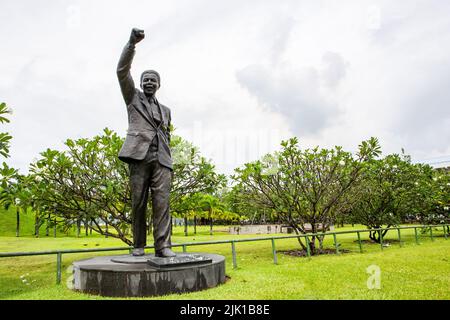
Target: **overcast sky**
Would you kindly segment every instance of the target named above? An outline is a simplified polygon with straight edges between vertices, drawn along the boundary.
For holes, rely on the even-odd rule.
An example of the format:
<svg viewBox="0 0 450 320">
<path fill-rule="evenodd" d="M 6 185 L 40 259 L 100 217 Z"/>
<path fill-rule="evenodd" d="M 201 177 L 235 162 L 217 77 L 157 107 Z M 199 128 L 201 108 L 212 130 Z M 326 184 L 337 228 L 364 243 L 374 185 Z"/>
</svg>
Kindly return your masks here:
<svg viewBox="0 0 450 320">
<path fill-rule="evenodd" d="M 26 172 L 29 163 L 48 147 L 62 149 L 64 139 L 95 136 L 106 126 L 125 136 L 127 125 L 126 111 L 115 74 L 118 59 L 133 26 L 145 29 L 146 39 L 138 45 L 132 72 L 137 84 L 141 72 L 146 69 L 157 69 L 163 79 L 158 99 L 170 108 L 177 134 L 199 146 L 202 153 L 213 161 L 221 172 L 230 173 L 235 167 L 278 149 L 281 139 L 298 136 L 302 147 L 341 145 L 353 152 L 362 140 L 377 136 L 385 153 L 400 152 L 402 147 L 417 160 L 450 155 L 450 2 L 442 0 L 367 1 L 363 0 L 322 1 L 202 0 L 152 1 L 108 1 L 0 0 L 0 97 L 13 111 L 10 124 L 6 127 L 13 137 L 9 164 Z"/>
</svg>

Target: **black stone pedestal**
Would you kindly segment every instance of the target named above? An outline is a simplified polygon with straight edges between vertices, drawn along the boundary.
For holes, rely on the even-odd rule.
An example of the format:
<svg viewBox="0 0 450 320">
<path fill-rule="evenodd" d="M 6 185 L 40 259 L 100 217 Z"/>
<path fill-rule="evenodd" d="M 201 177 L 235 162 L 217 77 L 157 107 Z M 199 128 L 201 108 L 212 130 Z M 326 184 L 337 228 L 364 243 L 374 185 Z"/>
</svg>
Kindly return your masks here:
<svg viewBox="0 0 450 320">
<path fill-rule="evenodd" d="M 106 256 L 73 262 L 74 282 L 74 289 L 82 292 L 104 296 L 129 297 L 155 296 L 196 291 L 214 287 L 225 282 L 225 258 L 219 255 L 202 253 L 180 253 L 174 258 L 161 258 L 150 255 L 135 257 L 131 255 Z"/>
</svg>

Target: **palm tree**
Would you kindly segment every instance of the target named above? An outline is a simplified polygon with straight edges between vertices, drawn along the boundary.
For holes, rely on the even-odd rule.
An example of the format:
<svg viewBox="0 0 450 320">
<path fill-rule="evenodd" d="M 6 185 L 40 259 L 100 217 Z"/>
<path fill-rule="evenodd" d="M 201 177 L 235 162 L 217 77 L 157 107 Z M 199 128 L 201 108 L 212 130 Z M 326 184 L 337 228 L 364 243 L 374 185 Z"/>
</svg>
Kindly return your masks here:
<svg viewBox="0 0 450 320">
<path fill-rule="evenodd" d="M 213 235 L 213 219 L 215 215 L 220 213 L 224 211 L 225 209 L 225 205 L 216 197 L 208 194 L 204 194 L 199 204 L 202 209 L 208 212 L 208 217 L 210 224 L 210 235 Z"/>
</svg>

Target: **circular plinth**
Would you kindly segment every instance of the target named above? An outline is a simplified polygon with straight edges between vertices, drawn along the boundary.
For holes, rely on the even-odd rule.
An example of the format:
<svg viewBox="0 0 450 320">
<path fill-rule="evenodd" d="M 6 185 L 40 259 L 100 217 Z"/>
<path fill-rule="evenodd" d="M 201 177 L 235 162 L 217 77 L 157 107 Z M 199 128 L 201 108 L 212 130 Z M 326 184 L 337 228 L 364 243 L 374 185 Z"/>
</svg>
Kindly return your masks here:
<svg viewBox="0 0 450 320">
<path fill-rule="evenodd" d="M 210 259 L 210 262 L 173 266 L 166 266 L 162 268 L 155 267 L 148 263 L 119 263 L 113 261 L 121 261 L 129 259 L 130 255 L 110 256 L 97 257 L 85 260 L 77 261 L 73 263 L 74 282 L 74 289 L 86 293 L 105 296 L 128 297 L 159 296 L 174 293 L 180 293 L 196 291 L 211 288 L 225 282 L 225 258 L 221 255 L 201 253 L 199 254 Z M 192 254 L 177 254 L 177 256 L 188 256 Z M 143 256 L 140 260 L 145 260 L 147 256 Z"/>
</svg>

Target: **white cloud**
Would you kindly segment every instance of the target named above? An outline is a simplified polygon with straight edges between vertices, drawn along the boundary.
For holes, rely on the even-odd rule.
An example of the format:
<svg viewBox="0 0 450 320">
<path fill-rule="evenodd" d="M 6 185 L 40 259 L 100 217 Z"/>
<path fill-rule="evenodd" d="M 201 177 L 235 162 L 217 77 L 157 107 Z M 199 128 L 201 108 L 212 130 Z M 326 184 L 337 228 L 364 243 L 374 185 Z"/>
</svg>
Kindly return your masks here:
<svg viewBox="0 0 450 320">
<path fill-rule="evenodd" d="M 236 1 L 174 0 L 170 1 L 138 1 L 113 4 L 107 1 L 74 1 L 67 3 L 48 1 L 3 1 L 0 9 L 2 49 L 0 53 L 0 99 L 14 109 L 11 125 L 6 126 L 13 136 L 10 164 L 26 171 L 28 163 L 47 147 L 60 148 L 64 139 L 96 135 L 107 126 L 124 135 L 126 128 L 126 113 L 115 76 L 117 60 L 133 26 L 145 28 L 147 37 L 138 47 L 132 71 L 136 80 L 143 69 L 154 68 L 162 74 L 160 101 L 171 107 L 177 132 L 197 144 L 205 155 L 217 163 L 220 170 L 229 173 L 235 167 L 277 148 L 280 140 L 296 134 L 304 146 L 319 144 L 324 147 L 338 145 L 354 150 L 360 141 L 371 136 L 379 136 L 385 152 L 398 152 L 403 147 L 417 159 L 450 154 L 449 109 L 450 33 L 450 4 L 442 1 L 282 1 Z"/>
<path fill-rule="evenodd" d="M 237 72 L 237 76 L 238 80 L 250 93 L 256 97 L 260 105 L 267 106 L 273 111 L 283 115 L 293 131 L 297 134 L 308 136 L 313 135 L 318 133 L 329 124 L 332 119 L 337 115 L 338 111 L 337 107 L 331 102 L 327 101 L 326 97 L 321 93 L 320 80 L 318 72 L 315 68 L 307 68 L 297 69 L 288 64 L 277 68 L 266 67 L 262 65 L 251 65 Z"/>
</svg>

